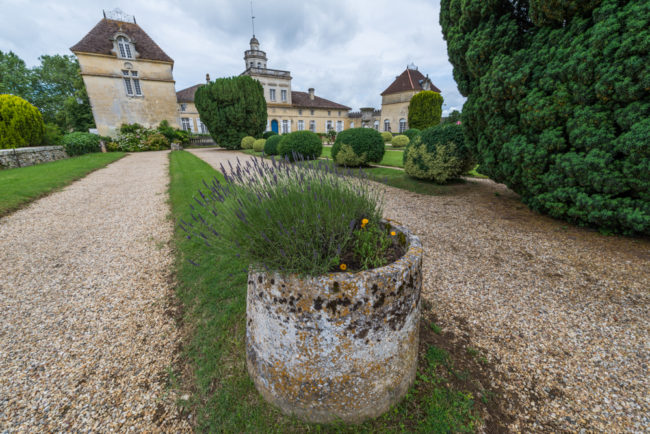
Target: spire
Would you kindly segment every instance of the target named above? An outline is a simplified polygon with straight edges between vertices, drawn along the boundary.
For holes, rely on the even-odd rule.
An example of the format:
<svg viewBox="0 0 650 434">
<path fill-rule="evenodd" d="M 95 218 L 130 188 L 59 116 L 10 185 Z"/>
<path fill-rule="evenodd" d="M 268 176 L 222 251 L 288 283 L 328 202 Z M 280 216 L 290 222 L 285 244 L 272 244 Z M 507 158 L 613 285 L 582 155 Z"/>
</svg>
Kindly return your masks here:
<svg viewBox="0 0 650 434">
<path fill-rule="evenodd" d="M 255 17 L 253 13 L 253 1 L 251 0 L 251 13 L 252 29 L 252 33 L 253 39 L 255 39 L 255 35 L 254 22 Z"/>
</svg>

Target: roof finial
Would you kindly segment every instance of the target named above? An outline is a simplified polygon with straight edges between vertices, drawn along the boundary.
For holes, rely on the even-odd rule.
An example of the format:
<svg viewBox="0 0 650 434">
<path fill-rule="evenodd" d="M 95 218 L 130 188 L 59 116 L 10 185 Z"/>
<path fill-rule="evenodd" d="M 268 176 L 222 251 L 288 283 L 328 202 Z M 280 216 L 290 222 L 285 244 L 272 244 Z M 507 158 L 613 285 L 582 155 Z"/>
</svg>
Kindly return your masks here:
<svg viewBox="0 0 650 434">
<path fill-rule="evenodd" d="M 251 14 L 252 26 L 252 30 L 253 38 L 255 37 L 254 22 L 255 16 L 253 14 L 253 1 L 251 0 Z"/>
</svg>

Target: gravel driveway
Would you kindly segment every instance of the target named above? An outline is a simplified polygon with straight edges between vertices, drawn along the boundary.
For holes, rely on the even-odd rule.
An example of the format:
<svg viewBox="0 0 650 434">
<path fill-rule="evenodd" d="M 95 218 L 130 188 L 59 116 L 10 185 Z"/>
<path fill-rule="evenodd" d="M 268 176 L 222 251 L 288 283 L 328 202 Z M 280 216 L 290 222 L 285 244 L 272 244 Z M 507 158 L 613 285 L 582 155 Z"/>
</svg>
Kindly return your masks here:
<svg viewBox="0 0 650 434">
<path fill-rule="evenodd" d="M 494 385 L 505 390 L 506 395 L 498 398 L 513 416 L 512 431 L 598 431 L 603 432 L 646 431 L 650 428 L 649 339 L 650 240 L 605 236 L 536 214 L 526 208 L 510 190 L 491 181 L 473 179 L 465 183 L 448 187 L 444 196 L 426 196 L 388 187 L 386 191 L 385 215 L 406 225 L 421 237 L 425 250 L 424 296 L 431 301 L 442 330 L 467 339 L 495 366 Z M 211 149 L 191 151 L 216 167 L 229 158 L 248 158 L 242 153 Z"/>
<path fill-rule="evenodd" d="M 190 429 L 186 419 L 180 418 L 173 404 L 175 397 L 167 394 L 167 370 L 174 362 L 174 349 L 177 342 L 177 329 L 170 314 L 172 287 L 170 280 L 173 258 L 168 243 L 172 235 L 172 223 L 167 218 L 168 161 L 166 152 L 149 152 L 130 155 L 15 213 L 0 220 L 0 262 L 2 269 L 0 280 L 0 431 L 17 432 L 90 431 L 182 431 Z"/>
</svg>

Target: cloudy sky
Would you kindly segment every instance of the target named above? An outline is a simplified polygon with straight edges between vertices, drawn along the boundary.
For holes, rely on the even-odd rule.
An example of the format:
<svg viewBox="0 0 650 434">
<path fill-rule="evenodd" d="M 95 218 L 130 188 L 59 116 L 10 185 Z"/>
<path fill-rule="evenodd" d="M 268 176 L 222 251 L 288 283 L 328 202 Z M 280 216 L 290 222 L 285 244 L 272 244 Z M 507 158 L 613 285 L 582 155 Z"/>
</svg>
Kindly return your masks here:
<svg viewBox="0 0 650 434">
<path fill-rule="evenodd" d="M 445 102 L 443 109 L 444 113 L 461 108 L 464 101 L 454 81 L 439 23 L 439 0 L 280 0 L 272 1 L 254 0 L 255 33 L 269 60 L 267 67 L 292 71 L 292 89 L 304 91 L 314 86 L 317 95 L 349 106 L 356 110 L 364 106 L 381 107 L 380 93 L 412 62 L 440 88 Z M 202 82 L 208 72 L 212 78 L 237 75 L 244 70 L 243 52 L 247 49 L 251 37 L 250 0 L 186 0 L 182 1 L 150 0 L 113 3 L 94 0 L 77 1 L 59 0 L 0 0 L 0 51 L 15 51 L 29 66 L 37 65 L 40 54 L 71 54 L 69 48 L 81 39 L 102 17 L 102 10 L 118 8 L 136 17 L 137 22 L 175 62 L 174 75 L 177 90 Z"/>
</svg>

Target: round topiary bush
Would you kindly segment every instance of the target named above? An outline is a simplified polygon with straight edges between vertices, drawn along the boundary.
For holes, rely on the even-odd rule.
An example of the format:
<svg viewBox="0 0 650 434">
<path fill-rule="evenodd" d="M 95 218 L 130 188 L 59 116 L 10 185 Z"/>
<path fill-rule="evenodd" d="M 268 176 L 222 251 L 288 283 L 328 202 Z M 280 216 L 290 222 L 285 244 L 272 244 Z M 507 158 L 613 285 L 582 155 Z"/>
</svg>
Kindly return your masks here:
<svg viewBox="0 0 650 434">
<path fill-rule="evenodd" d="M 404 133 L 409 139 L 409 141 L 413 141 L 421 132 L 421 130 L 416 128 L 409 128 L 411 129 L 407 129 Z"/>
<path fill-rule="evenodd" d="M 253 150 L 256 152 L 261 152 L 263 151 L 265 147 L 266 139 L 261 138 L 263 139 L 258 139 L 254 141 L 253 146 Z"/>
<path fill-rule="evenodd" d="M 398 135 L 394 137 L 393 138 L 391 143 L 393 147 L 398 148 L 402 148 L 407 146 L 410 141 L 409 137 L 405 135 Z"/>
<path fill-rule="evenodd" d="M 245 136 L 241 141 L 241 148 L 244 149 L 252 149 L 254 143 L 256 139 L 254 137 L 250 136 Z"/>
<path fill-rule="evenodd" d="M 385 151 L 385 145 L 381 134 L 374 129 L 366 128 L 352 128 L 339 133 L 335 142 L 332 148 L 332 158 L 337 162 L 337 154 L 341 151 L 343 144 L 348 144 L 357 156 L 361 157 L 365 156 L 363 164 L 371 162 L 379 163 L 383 158 Z M 348 161 L 352 161 L 350 158 Z"/>
<path fill-rule="evenodd" d="M 443 183 L 451 179 L 457 178 L 473 168 L 475 164 L 474 160 L 465 143 L 462 126 L 454 124 L 442 124 L 426 129 L 406 146 L 403 157 L 404 166 L 406 173 L 415 178 L 433 180 L 439 183 Z"/>
<path fill-rule="evenodd" d="M 294 159 L 294 153 L 301 156 L 306 159 L 317 159 L 322 153 L 322 143 L 318 135 L 310 131 L 296 131 L 286 135 L 283 135 L 278 147 L 278 154 L 283 157 L 287 157 L 292 160 Z"/>
<path fill-rule="evenodd" d="M 274 131 L 267 131 L 263 133 L 262 137 L 265 139 L 267 139 L 273 136 L 277 135 L 279 134 Z"/>
<path fill-rule="evenodd" d="M 12 95 L 0 95 L 0 149 L 6 149 L 40 145 L 43 139 L 44 133 L 44 126 L 42 116 L 39 110 L 27 101 L 19 97 Z"/>
<path fill-rule="evenodd" d="M 276 135 L 272 135 L 266 140 L 264 148 L 264 153 L 267 155 L 278 155 L 278 145 L 282 138 L 282 136 L 275 134 Z"/>
<path fill-rule="evenodd" d="M 390 143 L 393 137 L 392 133 L 388 132 L 382 132 L 381 135 L 382 138 L 385 143 Z"/>
<path fill-rule="evenodd" d="M 91 133 L 79 132 L 72 132 L 74 133 L 67 134 L 63 136 L 63 145 L 67 154 L 70 156 L 81 155 L 100 151 L 100 136 Z M 160 136 L 164 139 L 164 136 Z"/>
</svg>

